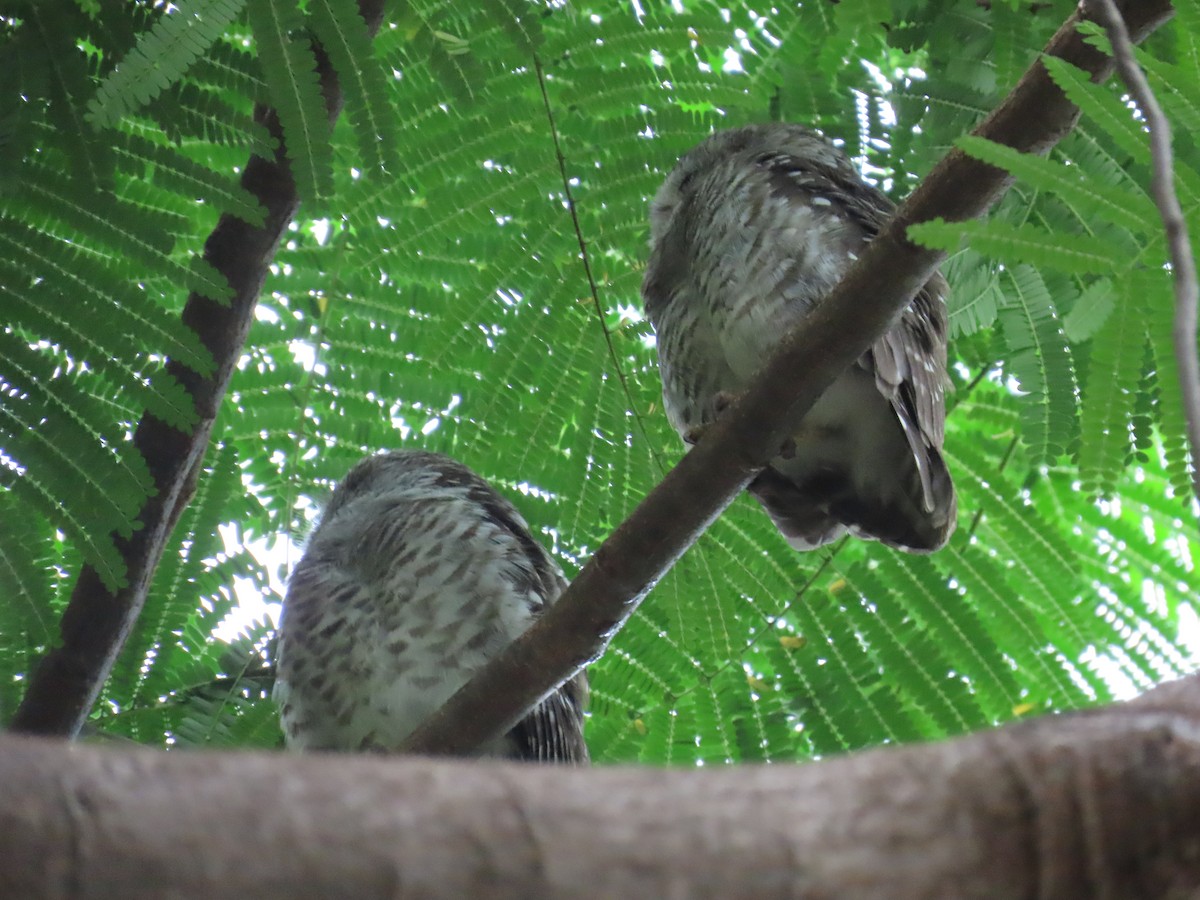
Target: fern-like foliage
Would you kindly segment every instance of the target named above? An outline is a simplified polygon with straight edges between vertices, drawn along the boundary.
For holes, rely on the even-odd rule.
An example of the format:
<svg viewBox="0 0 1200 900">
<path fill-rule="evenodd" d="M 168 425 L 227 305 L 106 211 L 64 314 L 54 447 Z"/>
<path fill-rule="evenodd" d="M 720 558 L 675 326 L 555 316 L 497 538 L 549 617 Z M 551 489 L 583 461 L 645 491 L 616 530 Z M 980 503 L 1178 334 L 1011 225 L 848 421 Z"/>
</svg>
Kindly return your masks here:
<svg viewBox="0 0 1200 900">
<path fill-rule="evenodd" d="M 248 0 L 248 13 L 255 35 L 260 63 L 266 78 L 271 100 L 281 121 L 299 191 L 309 201 L 329 192 L 332 177 L 329 143 L 329 128 L 316 69 L 317 64 L 311 41 L 303 32 L 304 19 L 295 0 Z"/>
<path fill-rule="evenodd" d="M 141 35 L 132 51 L 112 69 L 101 83 L 89 104 L 89 119 L 98 127 L 109 127 L 125 114 L 150 101 L 181 78 L 188 68 L 216 42 L 240 13 L 245 0 L 181 0 Z"/>
<path fill-rule="evenodd" d="M 347 112 L 358 142 L 359 150 L 366 165 L 379 169 L 399 171 L 400 150 L 392 109 L 388 102 L 387 74 L 375 59 L 373 46 L 354 0 L 315 0 L 310 6 L 309 21 L 320 44 L 328 54 L 344 85 L 344 91 L 348 99 Z"/>
<path fill-rule="evenodd" d="M 791 552 L 755 504 L 742 497 L 666 576 L 593 668 L 589 741 L 596 760 L 688 765 L 802 757 L 960 733 L 1025 715 L 1107 702 L 1197 667 L 1196 517 L 1169 333 L 1172 303 L 1142 124 L 1117 84 L 1094 85 L 1066 65 L 1049 62 L 1054 78 L 1085 112 L 1079 128 L 1045 160 L 963 137 L 1010 87 L 1074 5 L 901 0 L 752 9 L 743 4 L 397 4 L 373 41 L 351 0 L 246 0 L 179 3 L 173 11 L 103 0 L 98 6 L 24 3 L 0 23 L 0 148 L 14 161 L 0 176 L 0 590 L 0 709 L 11 713 L 34 660 L 56 640 L 56 621 L 84 562 L 116 584 L 123 576 L 113 537 L 129 533 L 151 486 L 129 436 L 145 414 L 185 428 L 196 416 L 165 358 L 204 374 L 212 362 L 178 315 L 190 291 L 221 301 L 229 290 L 200 252 L 219 215 L 260 222 L 263 210 L 236 181 L 250 154 L 273 155 L 277 140 L 251 116 L 255 103 L 272 104 L 305 206 L 278 254 L 216 427 L 196 494 L 173 535 L 142 617 L 119 657 L 92 723 L 100 732 L 162 746 L 277 745 L 269 622 L 236 609 L 255 597 L 278 601 L 283 577 L 330 486 L 363 454 L 398 445 L 428 447 L 460 457 L 511 497 L 570 575 L 684 452 L 663 416 L 653 340 L 639 301 L 648 201 L 676 157 L 714 128 L 777 117 L 806 121 L 841 139 L 870 177 L 899 200 L 952 145 L 1014 172 L 1017 184 L 986 223 L 924 223 L 913 236 L 949 251 L 952 377 L 946 453 L 959 490 L 960 529 L 945 551 L 919 559 L 853 540 L 808 555 Z M 1200 3 L 1184 0 L 1178 18 L 1138 55 L 1176 126 L 1177 182 L 1196 231 L 1200 70 Z M 346 97 L 346 114 L 331 131 L 315 70 L 318 52 L 330 61 Z"/>
<path fill-rule="evenodd" d="M 1134 419 L 1138 395 L 1148 389 L 1155 394 L 1147 412 L 1162 437 L 1172 488 L 1190 502 L 1190 473 L 1195 463 L 1188 452 L 1172 342 L 1172 298 L 1161 222 L 1148 192 L 1150 156 L 1144 125 L 1118 84 L 1097 85 L 1063 60 L 1049 59 L 1045 63 L 1054 80 L 1086 116 L 1078 131 L 1052 158 L 1025 155 L 974 137 L 962 137 L 957 144 L 977 158 L 1011 171 L 1024 187 L 1036 192 L 1027 204 L 1007 206 L 1021 217 L 1019 222 L 927 223 L 912 229 L 915 239 L 951 250 L 965 237 L 974 249 L 1012 265 L 1008 303 L 1001 306 L 1002 331 L 1008 347 L 1007 367 L 1040 408 L 1032 411 L 1026 434 L 1037 456 L 1049 459 L 1073 446 L 1085 487 L 1111 494 L 1121 471 L 1136 459 Z M 1175 110 L 1189 83 L 1197 85 L 1197 71 L 1149 66 L 1151 81 Z M 1184 151 L 1175 162 L 1175 177 L 1183 204 L 1194 211 L 1200 201 L 1200 177 L 1193 154 Z M 1071 337 L 1075 337 L 1087 359 L 1088 376 L 1079 405 L 1071 362 Z M 1051 293 L 1039 272 L 1064 272 L 1059 289 Z M 1147 347 L 1151 355 L 1150 372 L 1144 370 Z M 1048 378 L 1051 367 L 1059 369 L 1057 378 Z"/>
</svg>

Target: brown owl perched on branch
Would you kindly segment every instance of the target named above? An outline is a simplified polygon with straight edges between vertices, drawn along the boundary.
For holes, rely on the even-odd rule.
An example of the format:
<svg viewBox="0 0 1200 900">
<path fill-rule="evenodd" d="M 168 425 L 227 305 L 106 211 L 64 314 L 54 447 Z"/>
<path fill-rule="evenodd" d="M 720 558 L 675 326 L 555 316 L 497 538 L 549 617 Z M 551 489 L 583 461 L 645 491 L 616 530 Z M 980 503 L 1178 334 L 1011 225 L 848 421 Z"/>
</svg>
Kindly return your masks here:
<svg viewBox="0 0 1200 900">
<path fill-rule="evenodd" d="M 420 451 L 392 451 L 367 458 L 354 467 L 336 489 L 289 582 L 280 627 L 276 697 L 288 746 L 299 750 L 392 751 L 480 668 L 525 631 L 567 585 L 560 571 L 513 506 L 467 467 L 443 455 Z M 546 698 L 505 736 L 477 754 L 535 761 L 586 763 L 589 755 L 582 736 L 586 681 L 582 672 Z"/>
<path fill-rule="evenodd" d="M 828 295 L 863 248 L 887 222 L 895 207 L 882 193 L 865 183 L 845 155 L 817 133 L 798 125 L 769 123 L 716 133 L 682 157 L 658 192 L 651 206 L 651 251 L 642 291 L 646 310 L 656 330 L 665 408 L 672 425 L 688 442 L 740 392 L 785 335 Z M 775 458 L 748 488 L 793 547 L 803 550 L 824 545 L 847 532 L 908 551 L 927 552 L 943 547 L 955 527 L 956 495 L 943 456 L 946 341 L 945 281 L 938 274 L 915 297 L 895 325 L 835 381 L 804 418 L 785 455 Z"/>
</svg>

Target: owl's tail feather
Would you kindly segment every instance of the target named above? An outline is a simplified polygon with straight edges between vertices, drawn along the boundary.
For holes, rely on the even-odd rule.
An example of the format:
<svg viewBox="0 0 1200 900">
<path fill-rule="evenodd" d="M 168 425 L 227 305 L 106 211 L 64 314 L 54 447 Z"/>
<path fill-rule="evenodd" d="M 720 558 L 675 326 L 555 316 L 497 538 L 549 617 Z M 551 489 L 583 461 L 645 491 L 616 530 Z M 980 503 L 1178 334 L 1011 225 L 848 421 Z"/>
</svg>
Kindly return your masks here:
<svg viewBox="0 0 1200 900">
<path fill-rule="evenodd" d="M 768 466 L 751 482 L 747 490 L 764 508 L 780 532 L 794 549 L 803 551 L 815 549 L 839 538 L 847 532 L 846 525 L 833 516 L 825 502 L 815 502 L 811 494 L 801 490 L 792 480 L 775 469 Z"/>
<path fill-rule="evenodd" d="M 846 479 L 832 477 L 806 480 L 802 486 L 772 467 L 768 467 L 749 485 L 748 491 L 760 503 L 791 546 L 798 550 L 811 550 L 833 541 L 848 531 L 861 539 L 876 540 L 906 552 L 929 553 L 944 547 L 956 525 L 956 501 L 952 481 L 940 454 L 934 453 L 930 463 L 932 502 L 927 502 L 914 465 L 912 490 L 897 490 L 889 496 L 862 497 Z"/>
<path fill-rule="evenodd" d="M 898 478 L 896 491 L 888 496 L 862 498 L 851 492 L 833 499 L 830 506 L 832 513 L 847 524 L 856 536 L 876 540 L 901 550 L 916 553 L 930 553 L 943 548 L 955 529 L 957 509 L 956 497 L 950 474 L 940 453 L 932 448 L 924 448 L 924 455 L 919 465 L 915 456 L 909 470 Z M 928 475 L 928 492 L 921 476 L 921 469 Z"/>
</svg>

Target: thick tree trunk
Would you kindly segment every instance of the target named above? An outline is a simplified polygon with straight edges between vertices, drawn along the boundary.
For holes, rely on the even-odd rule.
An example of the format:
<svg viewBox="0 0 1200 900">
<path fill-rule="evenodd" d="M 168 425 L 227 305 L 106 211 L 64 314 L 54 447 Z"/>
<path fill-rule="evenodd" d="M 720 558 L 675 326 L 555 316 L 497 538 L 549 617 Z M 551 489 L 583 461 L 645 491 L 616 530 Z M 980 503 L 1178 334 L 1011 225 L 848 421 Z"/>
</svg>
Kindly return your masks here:
<svg viewBox="0 0 1200 900">
<path fill-rule="evenodd" d="M 262 226 L 253 226 L 231 214 L 223 215 L 205 243 L 204 259 L 225 276 L 235 296 L 225 305 L 196 292 L 189 296 L 181 316 L 212 355 L 215 369 L 205 376 L 174 360 L 166 367 L 193 398 L 199 419 L 189 431 L 180 431 L 147 412 L 137 424 L 132 447 L 144 457 L 155 481 L 155 493 L 146 500 L 138 516 L 138 529 L 129 536 L 113 536 L 126 566 L 126 584 L 111 591 L 91 565 L 82 566 L 61 621 L 59 644 L 47 652 L 29 676 L 27 691 L 9 726 L 27 733 L 75 736 L 84 723 L 144 605 L 152 580 L 178 519 L 192 498 L 219 409 L 246 339 L 268 267 L 300 204 L 276 112 L 262 105 L 255 110 L 255 120 L 265 126 L 279 144 L 273 160 L 252 155 L 245 166 L 240 184 L 260 201 L 267 215 Z M 334 71 L 321 51 L 318 69 L 330 122 L 336 119 L 344 102 Z M 372 36 L 381 24 L 386 0 L 360 0 L 358 8 Z"/>
<path fill-rule="evenodd" d="M 1109 709 L 1030 721 L 938 745 L 877 750 L 805 766 L 774 765 L 715 770 L 579 769 L 391 758 L 112 751 L 22 737 L 0 738 L 0 898 L 253 898 L 732 897 L 1193 897 L 1200 894 L 1200 680 L 1194 677 Z"/>
</svg>

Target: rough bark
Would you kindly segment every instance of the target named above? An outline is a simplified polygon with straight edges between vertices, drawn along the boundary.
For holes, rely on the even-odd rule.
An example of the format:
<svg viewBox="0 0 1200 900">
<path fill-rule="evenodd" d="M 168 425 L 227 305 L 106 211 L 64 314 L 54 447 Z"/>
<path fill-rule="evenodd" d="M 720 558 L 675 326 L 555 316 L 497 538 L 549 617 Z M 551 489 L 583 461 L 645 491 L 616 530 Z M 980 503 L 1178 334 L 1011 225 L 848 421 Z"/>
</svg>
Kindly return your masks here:
<svg viewBox="0 0 1200 900">
<path fill-rule="evenodd" d="M 814 402 L 847 366 L 878 338 L 933 273 L 946 254 L 908 243 L 907 226 L 939 217 L 955 222 L 980 216 L 999 200 L 1011 180 L 1006 172 L 973 159 L 956 149 L 946 156 L 899 209 L 892 223 L 875 239 L 831 295 L 788 336 L 745 393 L 706 432 L 701 440 L 605 541 L 553 608 L 527 633 L 481 671 L 407 741 L 406 750 L 419 753 L 463 753 L 504 732 L 547 693 L 601 653 L 653 585 L 781 447 Z M 973 132 L 1025 152 L 1045 153 L 1072 128 L 1079 114 L 1037 60 L 1006 99 Z M 1091 73 L 1097 81 L 1112 72 L 1112 60 L 1086 43 L 1076 29 L 1083 16 L 1077 10 L 1058 31 L 1044 51 Z M 1169 0 L 1125 0 L 1119 5 L 1133 40 L 1141 40 L 1172 15 Z"/>
<path fill-rule="evenodd" d="M 1021 723 L 943 744 L 876 750 L 814 764 L 678 770 L 619 768 L 591 770 L 402 758 L 115 751 L 24 737 L 0 737 L 0 896 L 28 898 L 322 898 L 739 897 L 1135 897 L 1144 899 L 1195 896 L 1200 880 L 1200 681 L 1196 677 L 1160 688 L 1130 704 Z"/>
<path fill-rule="evenodd" d="M 193 494 L 214 423 L 247 336 L 267 270 L 300 202 L 285 152 L 279 122 L 273 110 L 259 106 L 254 116 L 275 137 L 279 149 L 271 160 L 252 155 L 245 168 L 240 184 L 257 198 L 267 212 L 263 226 L 256 227 L 230 214 L 223 215 L 205 243 L 204 258 L 227 278 L 235 294 L 228 306 L 197 293 L 190 294 L 182 314 L 183 324 L 195 331 L 214 359 L 215 369 L 206 376 L 172 360 L 165 367 L 192 396 L 199 417 L 190 431 L 181 431 L 148 414 L 139 421 L 132 447 L 146 459 L 156 489 L 138 514 L 139 527 L 130 537 L 113 536 L 126 565 L 127 585 L 115 591 L 109 590 L 93 567 L 83 566 L 60 624 L 61 641 L 40 660 L 11 723 L 12 730 L 41 734 L 75 735 L 88 715 L 145 602 L 155 572 L 174 527 Z M 339 114 L 343 100 L 335 75 L 323 53 L 318 53 L 320 78 L 330 121 Z M 360 10 L 373 35 L 382 20 L 384 0 L 360 0 Z"/>
</svg>

